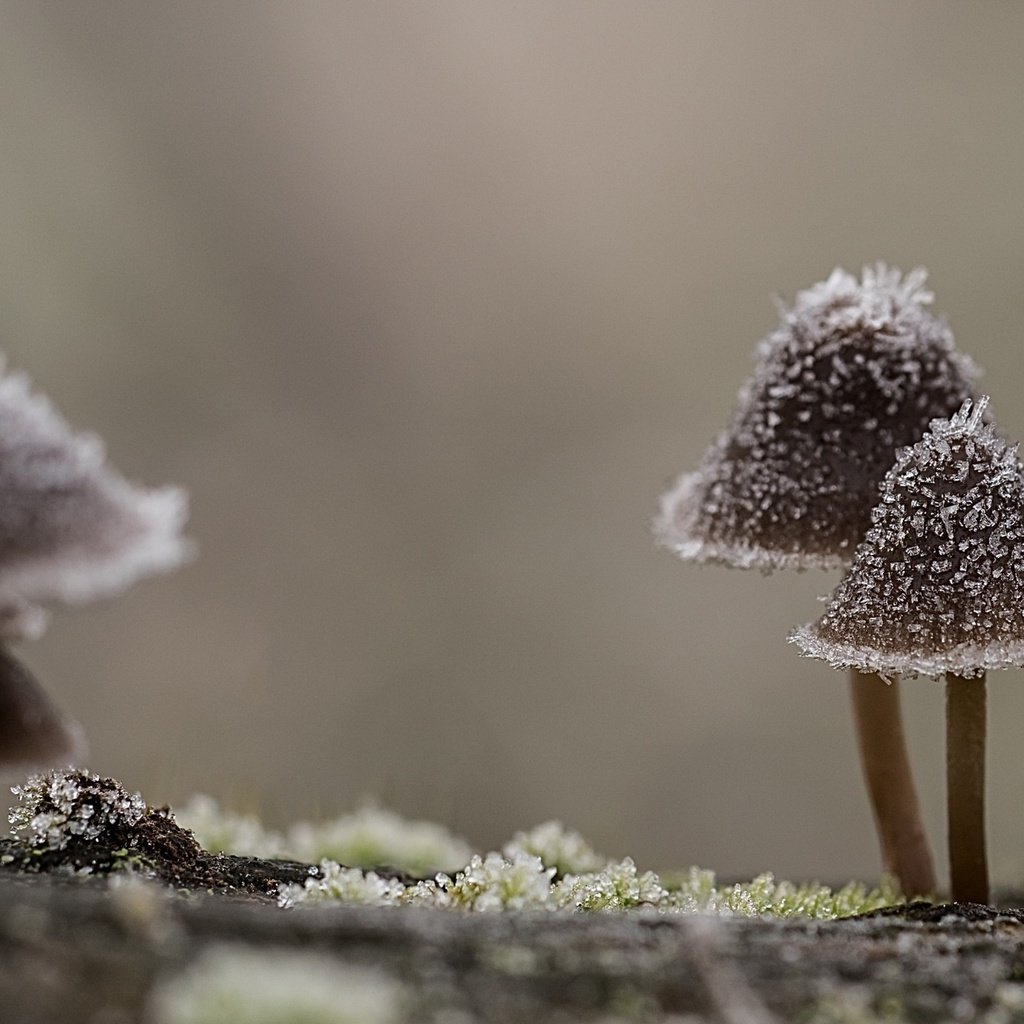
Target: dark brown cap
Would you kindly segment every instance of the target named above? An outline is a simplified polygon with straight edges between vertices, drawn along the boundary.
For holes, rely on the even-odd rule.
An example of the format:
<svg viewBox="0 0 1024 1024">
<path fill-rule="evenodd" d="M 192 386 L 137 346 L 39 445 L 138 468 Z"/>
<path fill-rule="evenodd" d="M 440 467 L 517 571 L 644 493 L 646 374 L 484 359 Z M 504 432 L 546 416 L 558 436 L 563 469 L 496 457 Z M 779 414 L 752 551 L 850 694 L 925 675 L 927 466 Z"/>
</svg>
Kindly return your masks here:
<svg viewBox="0 0 1024 1024">
<path fill-rule="evenodd" d="M 924 308 L 934 297 L 924 287 L 926 272 L 920 268 L 907 275 L 880 264 L 865 268 L 860 281 L 839 268 L 827 280 L 799 294 L 792 309 L 782 309 L 782 324 L 758 345 L 756 372 L 743 388 L 731 425 L 710 447 L 697 471 L 683 476 L 664 498 L 655 529 L 662 543 L 684 559 L 764 569 L 845 566 L 870 525 L 870 510 L 877 502 L 879 486 L 899 447 L 915 443 L 933 418 L 951 416 L 971 394 L 977 367 L 955 348 L 949 327 Z"/>
<path fill-rule="evenodd" d="M 1010 447 L 982 418 L 988 398 L 968 402 L 949 420 L 935 420 L 920 442 L 900 452 L 897 461 L 886 476 L 870 529 L 819 621 L 796 630 L 791 637 L 804 654 L 826 660 L 835 668 L 852 667 L 886 676 L 939 675 L 948 671 L 971 678 L 991 669 L 1024 666 L 1024 487 L 1016 446 Z"/>
</svg>

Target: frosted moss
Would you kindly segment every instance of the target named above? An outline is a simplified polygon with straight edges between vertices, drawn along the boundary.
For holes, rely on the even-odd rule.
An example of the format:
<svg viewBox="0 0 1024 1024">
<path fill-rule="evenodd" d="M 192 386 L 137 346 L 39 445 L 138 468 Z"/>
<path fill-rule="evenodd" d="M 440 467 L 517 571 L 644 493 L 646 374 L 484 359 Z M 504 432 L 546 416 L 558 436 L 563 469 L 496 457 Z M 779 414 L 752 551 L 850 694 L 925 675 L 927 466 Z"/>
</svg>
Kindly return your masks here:
<svg viewBox="0 0 1024 1024">
<path fill-rule="evenodd" d="M 956 350 L 948 326 L 925 309 L 934 297 L 924 287 L 926 272 L 920 269 L 906 275 L 880 264 L 865 268 L 860 281 L 838 268 L 827 280 L 799 294 L 792 309 L 782 309 L 782 324 L 758 345 L 756 372 L 742 389 L 732 423 L 711 446 L 697 471 L 684 475 L 663 499 L 655 530 L 663 543 L 683 559 L 765 569 L 835 567 L 845 564 L 868 527 L 879 484 L 899 448 L 917 441 L 932 418 L 951 415 L 970 395 L 978 370 Z"/>
<path fill-rule="evenodd" d="M 548 821 L 528 831 L 518 832 L 503 848 L 506 857 L 511 857 L 520 852 L 539 857 L 545 866 L 554 868 L 557 876 L 600 870 L 608 860 L 598 854 L 578 832 L 567 829 L 558 821 Z"/>
<path fill-rule="evenodd" d="M 146 805 L 140 794 L 127 792 L 116 780 L 77 770 L 61 770 L 32 776 L 23 784 L 10 789 L 20 802 L 8 814 L 13 833 L 25 833 L 30 846 L 55 850 L 62 850 L 74 837 L 86 840 L 96 839 L 109 829 L 135 826 L 146 812 Z"/>
<path fill-rule="evenodd" d="M 620 911 L 646 908 L 669 913 L 701 913 L 811 917 L 825 919 L 861 913 L 899 902 L 900 896 L 888 882 L 874 891 L 855 883 L 835 892 L 825 887 L 777 882 L 769 873 L 742 885 L 718 886 L 714 873 L 694 868 L 681 876 L 665 880 L 653 871 L 639 870 L 631 858 L 615 861 L 599 853 L 582 835 L 553 820 L 515 834 L 499 851 L 466 854 L 458 868 L 410 880 L 409 858 L 402 850 L 401 820 L 389 812 L 367 809 L 324 826 L 307 824 L 282 834 L 265 831 L 256 818 L 223 812 L 209 797 L 195 798 L 174 814 L 182 825 L 193 829 L 203 847 L 244 855 L 273 855 L 305 860 L 295 837 L 311 833 L 346 834 L 336 823 L 359 820 L 358 834 L 379 820 L 388 839 L 386 856 L 362 867 L 333 857 L 317 858 L 318 865 L 304 882 L 281 886 L 278 903 L 287 909 L 328 903 L 388 907 L 416 906 L 460 912 L 538 911 L 587 912 Z M 440 826 L 416 822 L 409 833 L 415 839 L 430 835 L 435 842 L 434 851 L 451 857 L 468 849 Z M 372 851 L 380 847 L 374 844 L 352 846 L 352 850 Z"/>
<path fill-rule="evenodd" d="M 411 883 L 326 862 L 321 863 L 318 875 L 280 890 L 279 905 L 289 908 L 334 902 L 388 906 L 416 906 L 467 912 L 527 911 L 600 912 L 646 909 L 670 913 L 708 913 L 747 916 L 774 916 L 828 919 L 862 913 L 899 902 L 900 896 L 889 883 L 873 891 L 855 882 L 835 892 L 826 887 L 778 882 L 769 873 L 740 885 L 718 886 L 713 872 L 694 869 L 670 883 L 652 871 L 639 871 L 631 858 L 615 861 L 603 860 L 601 869 L 558 876 L 555 865 L 523 849 L 520 844 L 529 833 L 521 833 L 504 848 L 505 852 L 473 856 L 462 871 Z M 540 827 L 549 855 L 570 848 L 589 851 L 586 858 L 598 857 L 578 834 L 551 822 Z"/>
<path fill-rule="evenodd" d="M 850 666 L 884 675 L 939 675 L 947 671 L 971 678 L 991 669 L 1024 666 L 1024 487 L 1017 451 L 981 420 L 988 399 L 966 404 L 949 420 L 934 420 L 928 433 L 911 447 L 903 449 L 884 480 L 870 530 L 819 620 L 796 631 L 791 638 L 805 654 L 822 658 L 838 669 Z"/>
<path fill-rule="evenodd" d="M 558 906 L 574 910 L 624 910 L 643 906 L 679 909 L 672 893 L 663 886 L 658 875 L 652 871 L 639 872 L 630 857 L 620 862 L 608 864 L 600 871 L 577 875 L 568 875 L 556 886 L 555 897 Z"/>
<path fill-rule="evenodd" d="M 327 859 L 353 867 L 378 868 L 383 866 L 413 875 L 427 875 L 440 871 L 454 871 L 466 864 L 473 852 L 468 845 L 442 826 L 430 822 L 406 820 L 393 812 L 370 805 L 325 822 L 298 822 L 282 833 L 265 828 L 256 817 L 227 811 L 209 796 L 197 795 L 175 811 L 176 820 L 194 833 L 201 846 L 213 852 L 266 857 L 281 857 L 314 863 Z"/>
<path fill-rule="evenodd" d="M 207 950 L 187 969 L 158 983 L 150 1000 L 147 1017 L 151 1024 L 395 1024 L 404 1018 L 404 994 L 399 982 L 377 970 L 343 966 L 324 955 L 274 950 L 263 952 L 239 946 L 221 945 Z"/>
<path fill-rule="evenodd" d="M 285 837 L 265 827 L 257 816 L 244 814 L 228 810 L 207 794 L 196 794 L 184 804 L 174 809 L 174 816 L 179 825 L 192 831 L 201 847 L 213 853 L 224 853 L 266 858 L 285 858 L 289 856 Z"/>
<path fill-rule="evenodd" d="M 388 810 L 370 805 L 345 815 L 319 823 L 297 823 L 287 830 L 285 841 L 290 856 L 300 860 L 315 861 L 328 858 L 359 867 L 375 867 L 383 865 L 415 875 L 424 875 L 439 871 L 451 871 L 467 863 L 472 851 L 468 845 L 442 826 L 432 822 L 408 820 Z"/>
<path fill-rule="evenodd" d="M 348 868 L 329 860 L 320 861 L 317 877 L 308 879 L 304 886 L 292 885 L 282 887 L 279 897 L 279 905 L 286 907 L 299 903 L 340 902 L 351 904 L 377 906 L 393 905 L 404 896 L 407 887 L 399 880 L 382 876 L 373 871 L 364 871 L 358 868 Z"/>
</svg>

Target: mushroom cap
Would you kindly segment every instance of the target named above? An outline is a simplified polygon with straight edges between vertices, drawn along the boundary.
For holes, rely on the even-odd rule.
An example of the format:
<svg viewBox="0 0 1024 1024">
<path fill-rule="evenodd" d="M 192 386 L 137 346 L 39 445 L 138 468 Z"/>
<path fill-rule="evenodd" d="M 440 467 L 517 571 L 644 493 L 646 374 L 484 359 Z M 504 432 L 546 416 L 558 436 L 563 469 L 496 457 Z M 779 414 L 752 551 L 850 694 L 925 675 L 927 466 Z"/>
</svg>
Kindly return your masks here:
<svg viewBox="0 0 1024 1024">
<path fill-rule="evenodd" d="M 967 402 L 950 420 L 935 420 L 920 442 L 901 451 L 882 484 L 881 499 L 872 514 L 872 525 L 818 621 L 796 630 L 790 638 L 804 654 L 826 660 L 835 668 L 851 667 L 885 676 L 936 676 L 946 672 L 972 678 L 992 669 L 1024 666 L 1024 486 L 1016 446 L 1010 447 L 982 418 L 988 398 Z"/>
<path fill-rule="evenodd" d="M 881 263 L 864 268 L 861 281 L 837 268 L 826 281 L 798 294 L 793 309 L 781 308 L 782 324 L 759 343 L 756 370 L 741 390 L 731 425 L 711 445 L 697 471 L 684 475 L 664 497 L 654 529 L 661 542 L 686 560 L 722 563 L 741 568 L 828 568 L 844 566 L 867 530 L 880 483 L 900 447 L 916 442 L 933 418 L 951 416 L 971 395 L 978 368 L 955 348 L 950 328 L 924 308 L 934 297 L 924 286 L 927 272 L 920 268 L 905 276 Z"/>
<path fill-rule="evenodd" d="M 33 393 L 26 377 L 5 371 L 0 361 L 0 639 L 36 637 L 45 627 L 46 615 L 40 603 L 57 600 L 78 603 L 122 590 L 140 577 L 176 567 L 189 557 L 191 549 L 180 534 L 188 510 L 185 493 L 173 487 L 147 491 L 130 483 L 107 464 L 102 442 L 93 435 L 75 434 L 44 396 Z"/>
<path fill-rule="evenodd" d="M 62 713 L 23 665 L 0 644 L 0 777 L 6 777 L 44 766 L 73 763 L 84 757 L 85 747 L 82 728 Z"/>
</svg>

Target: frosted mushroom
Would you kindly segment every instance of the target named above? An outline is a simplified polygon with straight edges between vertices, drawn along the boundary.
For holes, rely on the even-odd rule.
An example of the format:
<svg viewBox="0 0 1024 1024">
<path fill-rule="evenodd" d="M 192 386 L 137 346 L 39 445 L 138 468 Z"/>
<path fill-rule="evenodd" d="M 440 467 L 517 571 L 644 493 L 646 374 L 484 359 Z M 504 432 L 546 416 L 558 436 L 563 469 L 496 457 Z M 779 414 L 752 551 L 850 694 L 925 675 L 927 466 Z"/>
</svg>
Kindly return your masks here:
<svg viewBox="0 0 1024 1024">
<path fill-rule="evenodd" d="M 915 442 L 935 417 L 952 415 L 969 396 L 979 370 L 955 348 L 950 328 L 924 308 L 934 300 L 920 268 L 907 275 L 879 264 L 864 269 L 861 281 L 837 268 L 826 281 L 798 294 L 793 309 L 782 309 L 782 324 L 758 344 L 756 371 L 742 388 L 732 422 L 710 447 L 697 470 L 684 475 L 664 497 L 656 529 L 660 541 L 685 560 L 764 569 L 843 568 L 868 528 L 879 485 L 898 448 Z"/>
<path fill-rule="evenodd" d="M 936 419 L 919 443 L 901 451 L 883 483 L 869 531 L 820 619 L 795 631 L 791 638 L 805 654 L 825 660 L 835 668 L 852 668 L 889 677 L 945 675 L 947 698 L 947 782 L 951 891 L 954 899 L 987 903 L 988 887 L 984 830 L 985 674 L 989 670 L 1024 666 L 1024 487 L 1016 446 L 1010 447 L 982 418 L 988 398 L 968 402 L 949 420 Z"/>
<path fill-rule="evenodd" d="M 38 637 L 46 626 L 45 606 L 53 602 L 78 603 L 116 593 L 146 575 L 171 569 L 183 562 L 190 551 L 180 534 L 187 513 L 185 493 L 175 488 L 146 490 L 129 483 L 106 463 L 102 442 L 96 436 L 75 434 L 44 396 L 34 393 L 25 375 L 7 372 L 0 361 L 0 644 Z M 0 765 L 53 763 L 72 758 L 79 746 L 79 730 L 62 716 L 15 658 L 0 645 Z"/>
<path fill-rule="evenodd" d="M 922 268 L 905 275 L 880 263 L 864 269 L 860 280 L 838 268 L 824 281 L 798 294 L 793 308 L 780 308 L 781 324 L 758 345 L 756 371 L 741 390 L 731 423 L 709 448 L 696 471 L 685 474 L 663 498 L 655 529 L 660 542 L 685 560 L 764 570 L 844 567 L 868 528 L 879 485 L 900 447 L 916 442 L 932 418 L 951 415 L 971 393 L 978 368 L 955 348 L 950 328 L 926 309 L 933 299 Z M 931 892 L 935 877 L 914 789 L 903 733 L 898 689 L 860 671 L 851 671 L 851 692 L 861 757 L 886 864 L 908 894 Z"/>
</svg>

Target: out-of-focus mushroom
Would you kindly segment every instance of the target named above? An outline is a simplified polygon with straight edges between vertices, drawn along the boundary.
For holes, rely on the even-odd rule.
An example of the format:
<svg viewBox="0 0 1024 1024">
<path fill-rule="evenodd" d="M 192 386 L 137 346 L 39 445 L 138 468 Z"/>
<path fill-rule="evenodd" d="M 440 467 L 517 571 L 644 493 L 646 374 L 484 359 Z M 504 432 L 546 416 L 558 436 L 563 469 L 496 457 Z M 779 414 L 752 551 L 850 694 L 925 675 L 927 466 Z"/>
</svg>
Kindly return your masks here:
<svg viewBox="0 0 1024 1024">
<path fill-rule="evenodd" d="M 25 667 L 0 645 L 0 774 L 22 774 L 39 765 L 70 763 L 84 756 L 84 739 L 80 727 L 61 712 Z"/>
<path fill-rule="evenodd" d="M 803 653 L 825 660 L 835 668 L 851 668 L 888 677 L 945 674 L 947 683 L 947 787 L 951 889 L 954 900 L 988 902 L 984 823 L 985 673 L 989 670 L 1024 666 L 1024 487 L 1016 447 L 1010 447 L 982 418 L 988 398 L 968 402 L 949 420 L 936 419 L 918 443 L 901 451 L 883 483 L 871 527 L 818 621 L 795 631 L 791 637 Z"/>
<path fill-rule="evenodd" d="M 92 435 L 75 434 L 46 398 L 33 392 L 25 375 L 6 372 L 0 362 L 0 644 L 38 637 L 47 625 L 44 606 L 52 602 L 78 603 L 118 592 L 145 575 L 175 568 L 189 556 L 190 548 L 180 535 L 187 511 L 185 493 L 174 488 L 147 490 L 132 485 L 107 464 L 101 440 Z M 0 645 L 0 766 L 54 764 L 74 758 L 81 747 L 81 731 L 59 713 L 28 672 Z"/>
<path fill-rule="evenodd" d="M 879 263 L 864 269 L 861 280 L 837 268 L 827 280 L 798 294 L 792 309 L 781 308 L 781 324 L 759 344 L 755 372 L 742 388 L 731 424 L 710 447 L 697 470 L 684 475 L 664 497 L 655 529 L 661 542 L 685 560 L 764 570 L 843 567 L 867 531 L 881 481 L 900 447 L 916 442 L 932 418 L 952 415 L 971 394 L 977 368 L 955 348 L 949 327 L 925 308 L 933 300 L 923 268 L 906 275 Z M 932 892 L 935 876 L 915 792 L 903 732 L 898 689 L 868 674 L 851 671 L 850 682 L 859 749 L 886 864 L 908 895 Z"/>
</svg>

